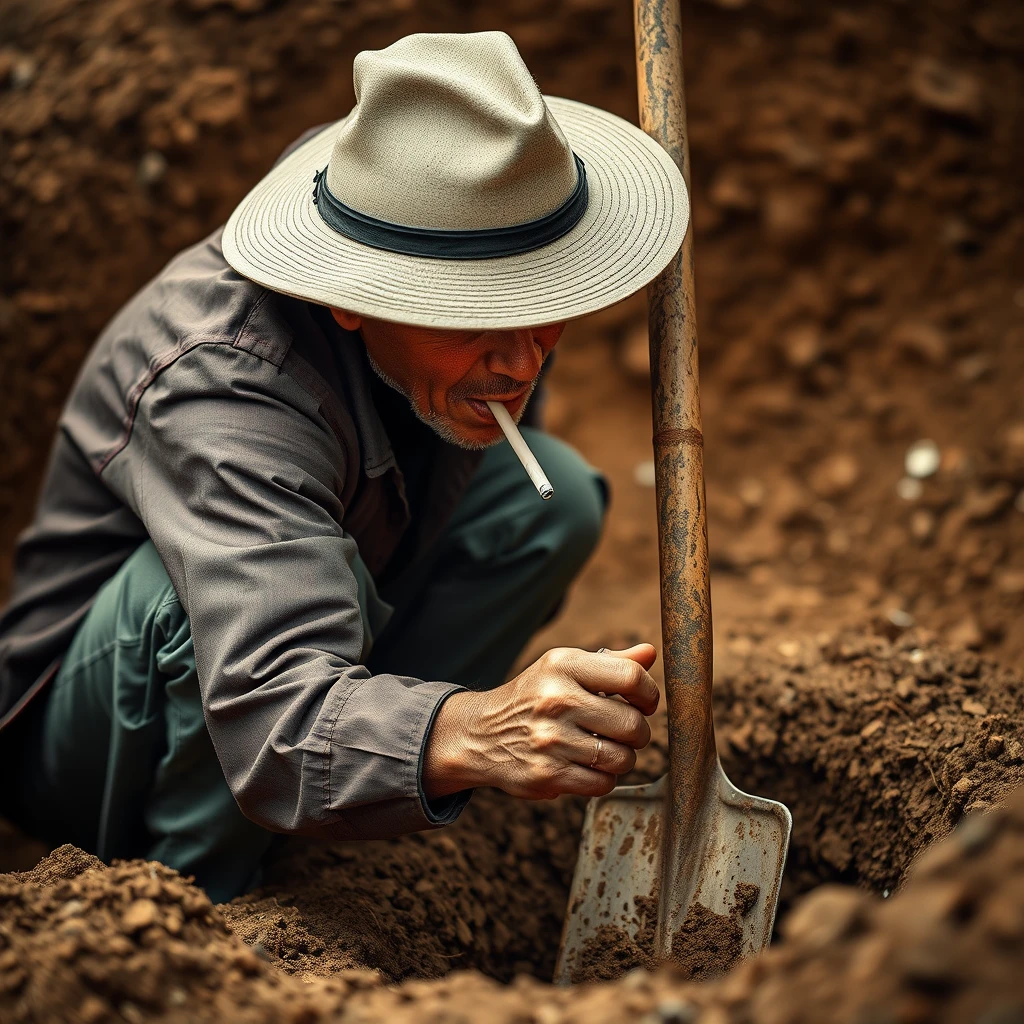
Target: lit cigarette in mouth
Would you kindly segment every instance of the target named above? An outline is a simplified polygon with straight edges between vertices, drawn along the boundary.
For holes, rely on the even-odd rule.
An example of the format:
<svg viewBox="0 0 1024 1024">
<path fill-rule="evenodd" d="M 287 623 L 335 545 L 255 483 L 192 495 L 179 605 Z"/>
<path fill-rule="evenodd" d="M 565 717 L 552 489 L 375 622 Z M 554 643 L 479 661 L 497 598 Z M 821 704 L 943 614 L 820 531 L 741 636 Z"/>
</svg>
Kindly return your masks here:
<svg viewBox="0 0 1024 1024">
<path fill-rule="evenodd" d="M 539 493 L 542 499 L 547 500 L 553 496 L 553 488 L 540 465 L 520 433 L 516 424 L 502 403 L 488 400 L 488 406 Z"/>
</svg>

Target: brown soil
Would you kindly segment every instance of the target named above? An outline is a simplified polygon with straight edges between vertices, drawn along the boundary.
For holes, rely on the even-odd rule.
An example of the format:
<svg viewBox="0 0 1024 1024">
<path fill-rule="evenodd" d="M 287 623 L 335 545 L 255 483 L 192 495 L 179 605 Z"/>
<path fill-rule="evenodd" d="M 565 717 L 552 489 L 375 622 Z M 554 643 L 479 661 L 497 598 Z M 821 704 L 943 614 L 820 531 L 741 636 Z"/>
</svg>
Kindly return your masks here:
<svg viewBox="0 0 1024 1024">
<path fill-rule="evenodd" d="M 443 831 L 412 835 L 389 841 L 357 843 L 294 843 L 275 864 L 262 888 L 222 909 L 235 931 L 287 970 L 302 975 L 332 975 L 337 965 L 371 965 L 393 982 L 411 977 L 437 977 L 455 968 L 476 968 L 505 981 L 521 971 L 550 978 L 576 856 L 577 838 L 582 822 L 583 802 L 565 799 L 548 804 L 528 804 L 492 790 L 478 793 L 455 826 Z"/>
<path fill-rule="evenodd" d="M 945 648 L 917 630 L 892 638 L 863 631 L 845 631 L 835 635 L 774 640 L 745 653 L 739 667 L 721 672 L 715 684 L 720 751 L 728 774 L 741 788 L 786 802 L 794 811 L 794 834 L 784 898 L 826 880 L 852 882 L 882 894 L 898 888 L 914 855 L 931 841 L 947 834 L 966 810 L 983 809 L 1024 781 L 1024 681 L 1020 674 L 967 650 Z"/>
<path fill-rule="evenodd" d="M 632 1016 L 670 1023 L 1019 1020 L 1024 908 L 1024 805 L 969 823 L 907 878 L 912 858 L 971 808 L 982 809 L 1024 780 L 1024 632 L 1017 627 L 1024 608 L 1024 184 L 1024 12 L 1015 0 L 825 5 L 788 0 L 685 3 L 703 407 L 716 627 L 716 712 L 723 765 L 739 786 L 789 803 L 796 824 L 783 901 L 829 881 L 793 908 L 776 949 L 707 986 L 686 986 L 675 973 L 633 973 L 617 984 L 558 991 L 515 975 L 550 977 L 581 818 L 576 801 L 531 806 L 480 793 L 454 829 L 388 843 L 291 846 L 259 892 L 220 909 L 157 865 L 102 866 L 65 848 L 26 875 L 0 876 L 0 1019 L 460 1021 L 603 1022 Z M 507 29 L 545 91 L 601 105 L 635 121 L 630 4 L 603 0 L 343 4 L 324 0 L 8 0 L 0 28 L 0 360 L 0 547 L 24 524 L 63 398 L 85 351 L 109 315 L 176 251 L 215 227 L 299 130 L 349 109 L 352 56 L 414 30 Z M 640 296 L 568 328 L 553 375 L 547 422 L 608 474 L 615 497 L 605 538 L 560 619 L 533 642 L 527 657 L 555 644 L 594 648 L 659 637 L 655 504 L 638 465 L 651 457 L 644 307 Z M 940 469 L 914 489 L 900 483 L 907 446 L 923 437 L 939 444 Z M 40 850 L 0 831 L 0 868 L 29 868 Z M 665 769 L 662 721 L 634 776 L 655 778 Z M 607 972 L 645 961 L 634 945 L 608 954 Z"/>
<path fill-rule="evenodd" d="M 11 1021 L 73 1020 L 86 1022 L 162 1020 L 408 1022 L 425 1020 L 451 1024 L 484 1017 L 499 1024 L 531 1020 L 554 1024 L 607 1024 L 630 1017 L 701 1024 L 810 1024 L 825 1018 L 843 1024 L 874 1020 L 954 1022 L 1016 1020 L 1024 1010 L 1019 964 L 1024 948 L 1024 790 L 1005 807 L 971 816 L 954 834 L 919 860 L 905 889 L 888 901 L 842 886 L 823 886 L 802 900 L 782 925 L 783 941 L 757 960 L 746 961 L 720 982 L 693 986 L 674 972 L 631 972 L 622 981 L 566 989 L 523 977 L 507 988 L 473 971 L 457 971 L 438 981 L 416 981 L 391 989 L 370 971 L 341 970 L 330 980 L 299 981 L 272 967 L 239 939 L 201 893 L 162 867 L 137 861 L 109 868 L 69 847 L 60 848 L 32 872 L 0 878 L 0 1015 Z"/>
</svg>

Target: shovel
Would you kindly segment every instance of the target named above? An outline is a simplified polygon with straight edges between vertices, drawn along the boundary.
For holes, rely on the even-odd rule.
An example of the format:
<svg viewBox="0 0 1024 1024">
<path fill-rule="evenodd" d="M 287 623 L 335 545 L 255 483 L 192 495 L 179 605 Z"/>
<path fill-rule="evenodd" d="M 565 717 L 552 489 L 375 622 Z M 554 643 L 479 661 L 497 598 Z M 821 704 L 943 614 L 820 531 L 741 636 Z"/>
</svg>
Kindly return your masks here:
<svg viewBox="0 0 1024 1024">
<path fill-rule="evenodd" d="M 692 978 L 722 973 L 739 957 L 759 952 L 770 942 L 791 828 L 791 812 L 781 803 L 741 792 L 727 778 L 717 756 L 712 715 L 712 633 L 693 280 L 692 218 L 679 253 L 648 289 L 653 423 L 659 538 L 663 652 L 669 736 L 669 772 L 655 783 L 616 789 L 589 802 L 555 974 L 558 983 L 612 977 L 630 967 L 672 959 Z M 683 87 L 679 0 L 634 0 L 641 127 L 672 155 L 689 189 L 690 180 Z"/>
</svg>

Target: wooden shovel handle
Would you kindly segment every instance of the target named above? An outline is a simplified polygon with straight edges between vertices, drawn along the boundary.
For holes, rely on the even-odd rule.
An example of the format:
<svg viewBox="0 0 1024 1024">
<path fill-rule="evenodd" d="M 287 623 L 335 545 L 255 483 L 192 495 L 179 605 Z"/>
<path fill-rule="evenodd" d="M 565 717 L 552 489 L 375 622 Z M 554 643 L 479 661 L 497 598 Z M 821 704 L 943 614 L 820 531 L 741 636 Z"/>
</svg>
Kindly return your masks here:
<svg viewBox="0 0 1024 1024">
<path fill-rule="evenodd" d="M 659 538 L 663 655 L 669 721 L 670 771 L 676 828 L 688 832 L 693 826 L 716 757 L 711 710 L 712 662 L 712 631 L 701 419 L 699 401 L 697 335 L 695 315 L 692 210 L 690 220 L 679 254 L 648 288 L 653 430 Z M 634 0 L 640 126 L 672 156 L 690 189 L 690 171 L 685 110 L 679 0 Z"/>
</svg>

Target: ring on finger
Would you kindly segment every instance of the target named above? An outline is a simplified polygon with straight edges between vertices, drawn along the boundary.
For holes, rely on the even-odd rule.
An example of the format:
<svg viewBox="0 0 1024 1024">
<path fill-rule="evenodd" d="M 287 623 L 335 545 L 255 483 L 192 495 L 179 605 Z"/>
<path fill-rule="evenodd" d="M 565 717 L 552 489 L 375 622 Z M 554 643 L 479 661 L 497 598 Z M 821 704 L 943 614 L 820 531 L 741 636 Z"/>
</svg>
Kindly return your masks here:
<svg viewBox="0 0 1024 1024">
<path fill-rule="evenodd" d="M 589 766 L 593 770 L 596 766 L 602 750 L 603 740 L 596 736 L 597 742 L 594 754 Z"/>
</svg>

